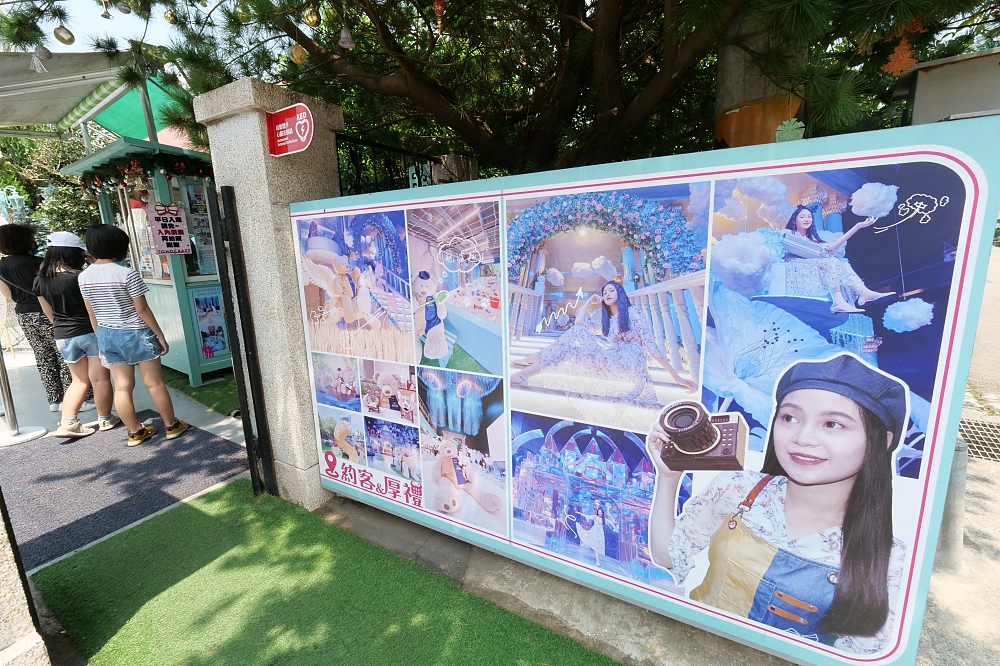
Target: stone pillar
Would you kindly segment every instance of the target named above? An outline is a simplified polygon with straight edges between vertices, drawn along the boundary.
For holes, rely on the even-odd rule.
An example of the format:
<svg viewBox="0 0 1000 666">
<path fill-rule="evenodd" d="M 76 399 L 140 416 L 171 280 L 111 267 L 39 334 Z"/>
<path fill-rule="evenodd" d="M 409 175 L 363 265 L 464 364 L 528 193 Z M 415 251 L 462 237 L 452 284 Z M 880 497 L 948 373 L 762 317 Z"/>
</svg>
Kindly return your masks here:
<svg viewBox="0 0 1000 666">
<path fill-rule="evenodd" d="M 289 215 L 289 203 L 334 197 L 340 194 L 335 132 L 343 129 L 343 113 L 340 107 L 247 77 L 197 97 L 193 102 L 197 121 L 207 126 L 216 183 L 234 187 L 244 252 L 248 263 L 248 288 L 258 350 L 264 396 L 254 396 L 264 404 L 269 424 L 279 496 L 310 509 L 318 507 L 331 495 L 320 484 L 316 435 L 296 260 L 297 245 Z M 310 108 L 315 122 L 314 140 L 307 151 L 275 158 L 268 154 L 265 113 L 302 102 Z"/>
<path fill-rule="evenodd" d="M 964 520 L 966 504 L 966 489 L 968 458 L 968 447 L 965 441 L 959 437 L 956 442 L 956 449 L 952 464 L 934 565 L 934 569 L 954 573 L 961 573 L 963 566 L 964 534 Z"/>
<path fill-rule="evenodd" d="M 6 509 L 2 513 L 3 524 L 0 528 L 0 666 L 49 666 L 50 662 L 47 650 L 42 638 L 37 631 L 28 605 L 27 592 L 14 557 L 14 546 L 11 542 L 12 531 Z"/>
</svg>

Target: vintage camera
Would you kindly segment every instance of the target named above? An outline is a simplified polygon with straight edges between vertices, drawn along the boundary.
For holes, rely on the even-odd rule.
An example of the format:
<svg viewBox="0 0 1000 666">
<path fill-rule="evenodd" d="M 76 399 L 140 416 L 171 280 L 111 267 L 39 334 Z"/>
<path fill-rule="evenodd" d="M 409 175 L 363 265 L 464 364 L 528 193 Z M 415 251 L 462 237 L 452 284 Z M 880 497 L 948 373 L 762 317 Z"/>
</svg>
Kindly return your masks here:
<svg viewBox="0 0 1000 666">
<path fill-rule="evenodd" d="M 701 470 L 724 471 L 742 470 L 745 458 L 748 426 L 740 413 L 709 414 L 700 403 L 693 401 L 679 401 L 665 407 L 659 417 L 660 424 L 671 440 L 661 451 L 661 459 L 673 471 L 694 471 Z"/>
</svg>

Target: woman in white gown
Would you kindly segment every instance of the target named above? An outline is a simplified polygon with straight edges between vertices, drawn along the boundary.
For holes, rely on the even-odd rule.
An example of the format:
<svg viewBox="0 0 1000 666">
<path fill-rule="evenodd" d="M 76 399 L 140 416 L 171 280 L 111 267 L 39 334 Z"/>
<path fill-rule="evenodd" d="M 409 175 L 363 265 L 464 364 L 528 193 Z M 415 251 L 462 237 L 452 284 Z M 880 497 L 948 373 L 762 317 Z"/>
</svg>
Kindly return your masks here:
<svg viewBox="0 0 1000 666">
<path fill-rule="evenodd" d="M 595 515 L 584 515 L 590 526 L 583 525 L 578 523 L 578 535 L 581 543 L 584 547 L 589 548 L 594 552 L 597 566 L 600 566 L 600 561 L 601 557 L 605 552 L 605 537 L 604 524 L 605 514 L 603 508 L 598 507 Z"/>
<path fill-rule="evenodd" d="M 663 354 L 663 350 L 657 344 L 649 323 L 638 307 L 631 305 L 626 291 L 620 283 L 611 281 L 604 286 L 600 295 L 593 294 L 577 312 L 575 325 L 551 345 L 526 359 L 528 366 L 511 377 L 511 386 L 527 388 L 531 377 L 546 371 L 542 388 L 561 390 L 574 397 L 588 398 L 599 397 L 637 405 L 659 405 L 647 364 L 647 357 L 653 358 L 668 372 L 674 382 L 690 392 L 696 390 L 698 384 L 680 376 Z M 601 323 L 594 322 L 588 315 L 589 307 L 600 304 Z M 601 337 L 611 343 L 610 347 L 601 344 Z"/>
</svg>

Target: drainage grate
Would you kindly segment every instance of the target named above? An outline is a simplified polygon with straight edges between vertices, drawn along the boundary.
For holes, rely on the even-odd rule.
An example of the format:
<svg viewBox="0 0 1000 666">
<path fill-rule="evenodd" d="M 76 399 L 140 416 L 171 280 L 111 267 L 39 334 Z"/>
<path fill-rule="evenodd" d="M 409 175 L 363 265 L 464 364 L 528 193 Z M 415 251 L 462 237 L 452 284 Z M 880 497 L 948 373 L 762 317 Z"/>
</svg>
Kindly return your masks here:
<svg viewBox="0 0 1000 666">
<path fill-rule="evenodd" d="M 968 451 L 970 456 L 991 461 L 1000 462 L 1000 423 L 996 423 L 970 419 L 961 419 L 959 426 L 959 434 L 968 445 Z"/>
</svg>

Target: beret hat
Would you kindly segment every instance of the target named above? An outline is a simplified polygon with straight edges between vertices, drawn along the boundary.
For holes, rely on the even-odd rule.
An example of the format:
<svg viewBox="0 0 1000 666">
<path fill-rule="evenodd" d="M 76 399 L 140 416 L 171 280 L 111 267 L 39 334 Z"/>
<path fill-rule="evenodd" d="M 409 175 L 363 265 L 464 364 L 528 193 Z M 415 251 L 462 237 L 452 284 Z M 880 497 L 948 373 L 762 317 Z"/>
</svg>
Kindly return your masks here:
<svg viewBox="0 0 1000 666">
<path fill-rule="evenodd" d="M 784 397 L 794 391 L 805 389 L 817 389 L 833 392 L 847 397 L 871 411 L 893 435 L 892 449 L 900 444 L 908 416 L 909 402 L 908 388 L 900 380 L 879 371 L 853 355 L 844 353 L 821 361 L 801 361 L 788 368 L 778 381 L 775 394 L 776 404 L 780 405 Z"/>
</svg>

